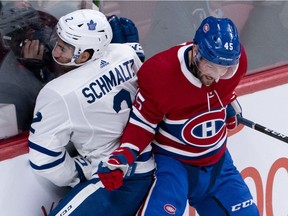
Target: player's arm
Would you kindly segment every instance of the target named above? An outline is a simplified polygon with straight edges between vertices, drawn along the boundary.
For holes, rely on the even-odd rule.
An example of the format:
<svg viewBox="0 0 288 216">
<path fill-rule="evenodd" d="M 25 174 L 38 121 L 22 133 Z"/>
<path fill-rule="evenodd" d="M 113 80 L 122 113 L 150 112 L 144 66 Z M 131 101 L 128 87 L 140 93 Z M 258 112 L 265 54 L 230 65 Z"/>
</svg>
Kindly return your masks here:
<svg viewBox="0 0 288 216">
<path fill-rule="evenodd" d="M 29 142 L 29 158 L 31 167 L 37 174 L 46 178 L 58 186 L 73 186 L 80 182 L 80 180 L 75 162 L 70 156 L 66 150 L 65 146 L 67 145 L 72 134 L 70 129 L 71 127 L 67 110 L 66 105 L 60 96 L 54 91 L 48 88 L 45 88 L 40 91 L 36 104 L 34 113 L 35 113 L 33 121 L 30 129 Z"/>
<path fill-rule="evenodd" d="M 162 120 L 164 115 L 159 108 L 156 101 L 161 99 L 155 97 L 155 92 L 159 92 L 159 89 L 155 89 L 156 86 L 155 81 L 151 80 L 151 74 L 149 74 L 149 67 L 144 63 L 139 72 L 139 88 L 135 98 L 131 115 L 128 124 L 125 129 L 121 141 L 122 145 L 111 154 L 109 158 L 101 162 L 98 169 L 98 174 L 102 182 L 107 189 L 112 190 L 119 188 L 122 184 L 123 178 L 127 173 L 131 176 L 131 169 L 133 172 L 133 165 L 136 158 L 150 143 L 154 138 L 158 123 Z"/>
<path fill-rule="evenodd" d="M 33 40 L 26 39 L 24 43 L 23 42 L 22 53 L 21 58 L 18 59 L 21 63 L 22 64 L 32 72 L 34 73 L 34 74 L 41 82 L 46 83 L 52 79 L 53 79 L 54 75 L 53 76 L 49 69 L 52 58 L 48 56 L 51 55 L 51 51 L 52 51 L 48 46 L 44 46 L 44 45 L 41 41 L 37 39 Z"/>
<path fill-rule="evenodd" d="M 98 175 L 106 189 L 111 190 L 117 189 L 122 186 L 124 177 L 133 175 L 135 168 L 135 161 L 137 157 L 150 143 L 154 138 L 157 126 L 157 122 L 161 120 L 159 116 L 151 121 L 147 120 L 148 116 L 145 114 L 151 115 L 152 113 L 147 109 L 153 109 L 152 107 L 149 108 L 149 99 L 142 95 L 141 89 L 139 89 L 134 102 L 133 108 L 128 124 L 124 130 L 121 142 L 122 143 L 109 157 L 104 159 L 99 165 L 98 170 Z"/>
<path fill-rule="evenodd" d="M 239 123 L 238 124 L 238 120 L 237 116 L 239 115 L 242 116 L 242 109 L 240 104 L 237 99 L 236 99 L 231 102 L 231 103 L 227 105 L 226 110 L 226 126 L 228 130 L 233 130 L 237 127 Z"/>
</svg>

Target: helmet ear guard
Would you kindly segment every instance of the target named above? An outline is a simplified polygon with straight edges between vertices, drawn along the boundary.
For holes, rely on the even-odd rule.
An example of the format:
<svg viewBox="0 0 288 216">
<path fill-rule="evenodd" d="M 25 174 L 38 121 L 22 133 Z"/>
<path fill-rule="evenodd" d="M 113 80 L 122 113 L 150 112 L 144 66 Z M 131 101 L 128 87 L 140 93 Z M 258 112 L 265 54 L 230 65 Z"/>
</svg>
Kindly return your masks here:
<svg viewBox="0 0 288 216">
<path fill-rule="evenodd" d="M 217 18 L 210 16 L 203 20 L 201 24 L 195 33 L 194 42 L 198 47 L 199 52 L 203 58 L 213 63 L 224 66 L 230 66 L 238 64 L 241 53 L 241 47 L 238 34 L 237 28 L 231 20 L 227 18 Z"/>
</svg>

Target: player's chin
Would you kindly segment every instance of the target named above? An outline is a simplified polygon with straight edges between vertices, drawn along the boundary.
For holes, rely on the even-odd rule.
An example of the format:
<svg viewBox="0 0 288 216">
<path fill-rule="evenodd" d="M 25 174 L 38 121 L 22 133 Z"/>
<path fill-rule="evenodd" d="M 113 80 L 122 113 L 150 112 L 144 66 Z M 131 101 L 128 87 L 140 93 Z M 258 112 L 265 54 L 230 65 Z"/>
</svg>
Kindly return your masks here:
<svg viewBox="0 0 288 216">
<path fill-rule="evenodd" d="M 205 76 L 202 76 L 201 79 L 202 84 L 206 86 L 210 86 L 215 80 L 213 78 Z"/>
</svg>

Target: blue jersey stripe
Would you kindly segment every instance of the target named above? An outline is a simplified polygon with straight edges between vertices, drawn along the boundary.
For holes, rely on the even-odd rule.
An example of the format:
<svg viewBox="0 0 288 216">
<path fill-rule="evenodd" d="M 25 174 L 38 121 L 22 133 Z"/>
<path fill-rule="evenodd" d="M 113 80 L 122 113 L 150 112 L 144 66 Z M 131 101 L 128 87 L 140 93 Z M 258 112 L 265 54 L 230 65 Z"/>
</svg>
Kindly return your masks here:
<svg viewBox="0 0 288 216">
<path fill-rule="evenodd" d="M 59 158 L 59 159 L 54 161 L 50 163 L 49 163 L 39 166 L 35 164 L 30 161 L 29 160 L 30 164 L 30 165 L 33 169 L 38 170 L 43 170 L 52 168 L 57 166 L 65 161 L 66 153 L 65 151 L 65 155 L 64 153 L 63 157 Z"/>
<path fill-rule="evenodd" d="M 49 156 L 56 157 L 62 154 L 62 152 L 56 152 L 49 150 L 45 148 L 30 141 L 29 140 L 28 144 L 30 148 L 37 151 L 47 155 Z"/>
</svg>

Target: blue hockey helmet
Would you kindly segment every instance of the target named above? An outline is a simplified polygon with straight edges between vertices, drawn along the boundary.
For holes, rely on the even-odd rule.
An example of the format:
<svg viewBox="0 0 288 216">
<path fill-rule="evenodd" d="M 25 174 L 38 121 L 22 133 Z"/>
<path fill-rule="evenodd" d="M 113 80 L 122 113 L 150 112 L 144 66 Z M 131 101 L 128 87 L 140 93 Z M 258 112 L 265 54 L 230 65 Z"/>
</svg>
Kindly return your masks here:
<svg viewBox="0 0 288 216">
<path fill-rule="evenodd" d="M 241 54 L 241 47 L 240 43 L 237 29 L 234 23 L 230 19 L 226 18 L 217 18 L 210 16 L 203 20 L 201 24 L 197 30 L 194 39 L 194 43 L 198 45 L 198 51 L 201 57 L 202 57 L 209 61 L 219 65 L 227 66 L 236 65 L 239 63 L 239 59 Z"/>
</svg>

